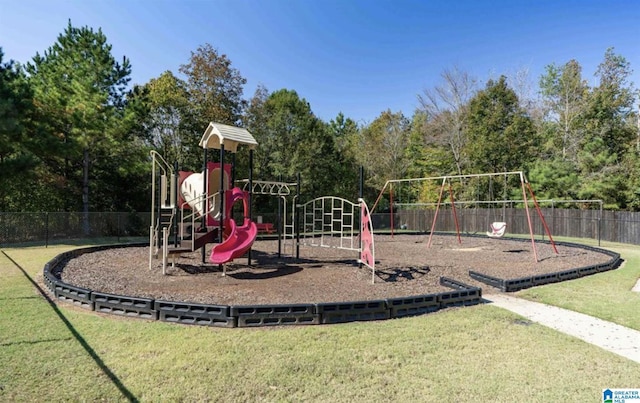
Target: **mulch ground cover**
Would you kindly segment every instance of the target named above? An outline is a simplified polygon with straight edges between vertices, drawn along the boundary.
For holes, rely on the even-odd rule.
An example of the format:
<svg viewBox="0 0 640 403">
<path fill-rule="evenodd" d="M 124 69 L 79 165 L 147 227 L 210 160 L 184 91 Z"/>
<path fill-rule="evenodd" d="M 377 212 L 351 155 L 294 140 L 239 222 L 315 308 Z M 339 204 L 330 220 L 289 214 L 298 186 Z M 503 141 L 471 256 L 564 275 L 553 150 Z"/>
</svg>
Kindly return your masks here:
<svg viewBox="0 0 640 403">
<path fill-rule="evenodd" d="M 208 264 L 209 247 L 203 264 L 201 251 L 182 254 L 177 258 L 175 268 L 170 265 L 163 276 L 161 259 L 153 259 L 149 270 L 149 247 L 134 247 L 114 249 L 84 254 L 69 261 L 63 269 L 62 280 L 66 283 L 106 293 L 163 300 L 211 304 L 234 305 L 309 303 L 357 301 L 419 295 L 451 290 L 439 284 L 441 276 L 452 278 L 472 286 L 482 287 L 485 294 L 497 291 L 468 277 L 468 271 L 472 270 L 498 278 L 509 279 L 556 272 L 589 265 L 607 262 L 611 258 L 604 254 L 575 247 L 557 245 L 558 255 L 549 244 L 536 243 L 538 258 L 536 263 L 531 243 L 501 238 L 463 237 L 460 244 L 455 236 L 437 235 L 433 237 L 431 247 L 427 247 L 428 235 L 376 235 L 375 240 L 376 271 L 373 285 L 371 270 L 356 263 L 357 253 L 340 249 L 300 246 L 300 259 L 291 258 L 293 245 L 285 244 L 281 246 L 283 253 L 281 257 L 277 257 L 278 241 L 255 241 L 250 266 L 246 256 L 226 265 L 226 277 L 217 265 Z"/>
</svg>

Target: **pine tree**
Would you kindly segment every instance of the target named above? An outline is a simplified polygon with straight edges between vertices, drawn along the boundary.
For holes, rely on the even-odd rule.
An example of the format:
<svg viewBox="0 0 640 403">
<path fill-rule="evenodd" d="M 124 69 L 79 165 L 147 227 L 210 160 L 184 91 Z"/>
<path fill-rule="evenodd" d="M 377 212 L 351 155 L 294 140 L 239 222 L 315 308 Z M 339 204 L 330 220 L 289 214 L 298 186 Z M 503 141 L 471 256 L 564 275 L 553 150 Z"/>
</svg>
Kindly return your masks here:
<svg viewBox="0 0 640 403">
<path fill-rule="evenodd" d="M 53 45 L 43 55 L 37 54 L 27 66 L 30 82 L 34 90 L 34 101 L 39 111 L 42 123 L 35 134 L 51 145 L 51 156 L 47 158 L 54 173 L 60 177 L 69 193 L 81 195 L 81 204 L 84 215 L 84 230 L 88 232 L 88 215 L 90 208 L 90 171 L 92 164 L 98 162 L 92 157 L 101 154 L 96 151 L 101 148 L 110 148 L 113 139 L 111 130 L 118 115 L 117 111 L 123 107 L 125 90 L 129 79 L 130 65 L 126 56 L 119 64 L 111 54 L 112 47 L 100 29 L 96 31 L 88 27 L 76 28 L 69 21 L 68 26 Z M 65 207 L 70 210 L 78 205 L 69 200 Z"/>
</svg>

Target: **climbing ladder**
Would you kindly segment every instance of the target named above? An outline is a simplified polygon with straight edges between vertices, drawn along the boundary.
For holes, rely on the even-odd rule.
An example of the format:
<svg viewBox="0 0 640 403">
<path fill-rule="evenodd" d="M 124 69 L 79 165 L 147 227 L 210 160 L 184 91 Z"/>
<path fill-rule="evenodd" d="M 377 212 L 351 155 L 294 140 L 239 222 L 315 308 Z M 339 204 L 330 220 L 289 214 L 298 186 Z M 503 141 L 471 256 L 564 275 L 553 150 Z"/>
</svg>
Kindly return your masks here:
<svg viewBox="0 0 640 403">
<path fill-rule="evenodd" d="M 151 271 L 153 258 L 158 256 L 160 250 L 166 251 L 166 247 L 170 233 L 174 223 L 174 218 L 176 214 L 176 186 L 175 173 L 171 166 L 165 161 L 159 153 L 151 150 L 152 162 L 152 192 L 151 223 L 149 235 L 149 268 Z M 163 264 L 165 258 L 163 253 Z"/>
<path fill-rule="evenodd" d="M 357 243 L 357 238 L 359 234 L 358 223 L 356 220 L 360 211 L 360 205 L 338 197 L 328 196 L 324 196 L 310 201 L 302 205 L 303 227 L 301 244 L 312 246 L 327 247 L 354 250 L 359 250 Z"/>
<path fill-rule="evenodd" d="M 251 181 L 251 188 L 247 179 L 238 182 L 244 182 L 243 191 L 249 191 L 256 195 L 268 195 L 280 197 L 283 205 L 281 235 L 283 242 L 283 253 L 288 253 L 293 255 L 295 251 L 296 240 L 295 225 L 295 207 L 289 210 L 287 199 L 292 193 L 291 189 L 299 185 L 296 183 L 290 183 L 274 181 L 265 181 L 257 180 Z M 290 205 L 294 206 L 298 196 L 294 194 Z"/>
<path fill-rule="evenodd" d="M 358 263 L 372 269 L 372 283 L 375 282 L 375 251 L 373 235 L 373 227 L 370 217 L 370 213 L 366 204 L 362 198 L 356 203 L 335 196 L 326 196 L 312 200 L 301 206 L 303 220 L 302 231 L 300 235 L 300 244 L 313 247 L 322 247 L 356 251 L 359 252 Z"/>
<path fill-rule="evenodd" d="M 213 201 L 220 197 L 218 193 L 207 196 L 201 195 L 191 200 L 187 200 L 178 207 L 177 202 L 177 178 L 174 171 L 157 152 L 151 150 L 152 162 L 152 201 L 149 249 L 149 270 L 153 268 L 153 259 L 161 257 L 163 273 L 165 275 L 169 256 L 173 257 L 173 264 L 175 264 L 175 257 L 181 253 L 194 251 L 217 239 L 217 228 L 202 227 L 200 220 L 203 214 L 211 214 L 215 208 Z M 203 212 L 192 210 L 184 210 L 190 204 L 199 203 L 210 208 Z M 169 239 L 173 236 L 173 240 Z"/>
</svg>

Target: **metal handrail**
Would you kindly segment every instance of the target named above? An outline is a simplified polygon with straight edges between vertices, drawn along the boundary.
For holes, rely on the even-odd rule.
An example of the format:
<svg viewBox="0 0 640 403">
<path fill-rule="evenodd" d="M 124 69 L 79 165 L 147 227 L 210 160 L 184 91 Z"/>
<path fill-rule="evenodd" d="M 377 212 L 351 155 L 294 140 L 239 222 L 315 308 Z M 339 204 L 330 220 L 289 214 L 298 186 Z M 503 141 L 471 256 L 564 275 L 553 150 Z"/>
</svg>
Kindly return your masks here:
<svg viewBox="0 0 640 403">
<path fill-rule="evenodd" d="M 162 173 L 160 174 L 167 176 L 169 173 L 173 178 L 174 173 L 173 169 L 159 153 L 153 150 L 149 152 L 152 158 L 152 195 L 151 218 L 151 222 L 149 238 L 149 269 L 151 269 L 153 256 L 157 251 L 160 246 L 159 235 L 159 228 L 160 224 L 156 220 L 155 214 L 156 212 L 156 165 Z M 169 224 L 173 223 L 173 215 Z M 165 256 L 162 258 L 166 260 Z"/>
<path fill-rule="evenodd" d="M 150 154 L 152 157 L 152 200 L 151 217 L 151 221 L 154 231 L 158 230 L 159 224 L 155 224 L 155 215 L 156 193 L 156 174 L 155 170 L 157 165 L 160 170 L 161 170 L 163 175 L 167 175 L 168 174 L 172 176 L 174 175 L 173 169 L 164 159 L 158 152 L 151 150 Z"/>
<path fill-rule="evenodd" d="M 294 187 L 297 186 L 297 183 L 290 183 L 271 181 L 267 181 L 253 180 L 251 184 L 251 193 L 256 194 L 270 195 L 281 196 L 286 196 L 291 194 L 290 187 Z M 243 190 L 248 192 L 249 183 L 248 179 L 241 180 L 237 182 L 244 183 Z"/>
<path fill-rule="evenodd" d="M 191 218 L 191 239 L 194 240 L 195 238 L 196 219 L 203 216 L 208 216 L 215 211 L 214 203 L 209 203 L 210 199 L 214 199 L 215 197 L 220 195 L 220 191 L 215 193 L 204 197 L 206 195 L 200 195 L 186 201 L 180 205 L 180 222 L 183 223 Z M 210 206 L 204 214 L 200 214 L 198 210 L 192 209 L 191 213 L 185 215 L 184 211 L 185 209 L 185 205 L 191 206 L 191 202 L 196 203 L 200 202 L 205 203 Z M 193 243 L 192 246 L 193 249 Z"/>
</svg>

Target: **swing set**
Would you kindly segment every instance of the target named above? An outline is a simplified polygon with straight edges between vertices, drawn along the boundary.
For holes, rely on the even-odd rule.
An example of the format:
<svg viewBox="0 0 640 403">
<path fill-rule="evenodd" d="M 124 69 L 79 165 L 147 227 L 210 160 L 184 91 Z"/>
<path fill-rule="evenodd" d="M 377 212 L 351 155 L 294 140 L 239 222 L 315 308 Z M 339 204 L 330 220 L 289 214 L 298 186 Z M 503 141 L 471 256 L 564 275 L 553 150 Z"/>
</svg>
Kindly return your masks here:
<svg viewBox="0 0 640 403">
<path fill-rule="evenodd" d="M 443 199 L 445 188 L 449 196 L 450 206 L 455 226 L 458 243 L 462 244 L 460 225 L 456 205 L 465 204 L 488 204 L 494 206 L 498 203 L 503 203 L 503 212 L 501 220 L 495 219 L 489 226 L 488 236 L 492 238 L 500 238 L 505 234 L 507 227 L 505 212 L 506 203 L 515 201 L 506 200 L 506 184 L 510 176 L 519 177 L 523 203 L 526 213 L 527 223 L 535 261 L 539 261 L 536 247 L 532 220 L 528 202 L 532 201 L 536 211 L 555 253 L 558 254 L 555 243 L 530 184 L 522 171 L 459 175 L 448 175 L 444 176 L 388 180 L 383 187 L 371 210 L 373 213 L 388 187 L 389 191 L 389 200 L 391 236 L 394 236 L 394 204 L 393 187 L 405 183 L 416 183 L 428 181 L 441 181 L 437 203 L 412 203 L 412 205 L 428 205 L 435 206 L 427 247 L 430 248 L 439 212 L 444 203 Z M 505 200 L 499 201 L 495 200 L 479 201 L 456 201 L 452 180 L 460 180 L 464 184 L 465 180 L 476 178 L 489 178 L 489 197 L 493 199 L 493 192 L 492 179 L 496 177 L 504 177 L 505 187 L 504 192 Z M 407 204 L 396 203 L 396 206 Z"/>
</svg>

